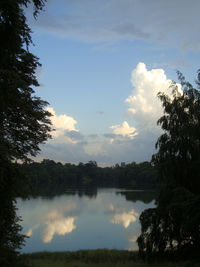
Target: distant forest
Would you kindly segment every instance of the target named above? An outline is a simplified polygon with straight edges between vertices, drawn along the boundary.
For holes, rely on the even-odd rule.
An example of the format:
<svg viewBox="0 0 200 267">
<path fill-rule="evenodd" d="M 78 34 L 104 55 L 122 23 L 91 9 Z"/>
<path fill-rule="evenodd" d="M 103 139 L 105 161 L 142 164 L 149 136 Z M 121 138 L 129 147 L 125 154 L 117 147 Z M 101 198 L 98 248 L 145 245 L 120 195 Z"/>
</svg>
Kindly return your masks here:
<svg viewBox="0 0 200 267">
<path fill-rule="evenodd" d="M 80 163 L 76 165 L 68 163 L 63 164 L 59 162 L 54 162 L 53 160 L 45 159 L 39 163 L 35 162 L 22 164 L 21 167 L 23 173 L 27 178 L 29 182 L 28 195 L 52 195 L 63 192 L 69 189 L 91 188 L 108 187 L 125 188 L 143 190 L 151 190 L 156 188 L 156 173 L 155 169 L 150 162 L 143 162 L 138 164 L 134 162 L 126 165 L 124 164 L 103 168 L 98 166 L 95 161 L 90 161 L 87 163 Z"/>
</svg>

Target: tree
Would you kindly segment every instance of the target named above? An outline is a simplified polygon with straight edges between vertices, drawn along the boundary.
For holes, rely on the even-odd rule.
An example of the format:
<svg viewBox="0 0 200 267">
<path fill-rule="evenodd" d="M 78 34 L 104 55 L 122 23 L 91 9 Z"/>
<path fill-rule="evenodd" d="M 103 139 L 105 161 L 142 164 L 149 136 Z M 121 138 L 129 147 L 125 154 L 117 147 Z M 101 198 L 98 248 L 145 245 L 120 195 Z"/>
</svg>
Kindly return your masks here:
<svg viewBox="0 0 200 267">
<path fill-rule="evenodd" d="M 0 0 L 0 34 L 1 38 L 0 47 L 0 153 L 0 249 L 0 266 L 17 266 L 16 256 L 17 254 L 16 249 L 20 248 L 25 238 L 18 232 L 22 229 L 19 224 L 20 219 L 16 214 L 15 197 L 22 194 L 20 183 L 22 183 L 21 176 L 17 167 L 17 160 L 24 161 L 29 160 L 30 156 L 35 156 L 39 151 L 39 144 L 42 143 L 50 137 L 49 133 L 51 129 L 49 118 L 51 114 L 44 109 L 48 103 L 35 96 L 34 87 L 39 86 L 36 75 L 36 71 L 40 64 L 37 57 L 28 50 L 32 42 L 31 35 L 31 30 L 27 24 L 24 9 L 31 3 L 33 3 L 34 9 L 33 15 L 37 18 L 38 13 L 43 9 L 45 0 Z"/>
<path fill-rule="evenodd" d="M 200 174 L 199 170 L 200 160 L 200 92 L 187 82 L 181 73 L 177 72 L 179 80 L 182 86 L 183 92 L 178 90 L 178 86 L 174 83 L 171 84 L 172 93 L 171 97 L 162 93 L 158 95 L 162 103 L 164 110 L 164 114 L 158 121 L 158 123 L 165 132 L 158 138 L 156 145 L 158 152 L 152 156 L 152 162 L 158 170 L 158 180 L 163 186 L 156 201 L 157 207 L 152 209 L 145 210 L 140 217 L 142 232 L 138 240 L 139 249 L 142 256 L 148 256 L 155 252 L 175 251 L 186 250 L 197 251 L 200 247 Z M 198 73 L 198 79 L 196 83 L 199 89 L 199 80 L 200 76 Z"/>
</svg>

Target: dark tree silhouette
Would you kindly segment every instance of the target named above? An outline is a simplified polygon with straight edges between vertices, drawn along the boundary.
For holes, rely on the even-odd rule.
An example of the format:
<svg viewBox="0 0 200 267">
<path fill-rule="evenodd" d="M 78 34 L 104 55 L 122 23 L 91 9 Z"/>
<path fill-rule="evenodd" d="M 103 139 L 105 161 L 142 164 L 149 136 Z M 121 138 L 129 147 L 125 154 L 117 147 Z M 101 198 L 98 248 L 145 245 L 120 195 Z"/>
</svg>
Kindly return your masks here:
<svg viewBox="0 0 200 267">
<path fill-rule="evenodd" d="M 59 162 L 54 162 L 53 160 L 45 159 L 41 162 L 33 162 L 21 164 L 21 170 L 28 178 L 30 187 L 27 190 L 28 194 L 33 196 L 42 195 L 48 196 L 65 193 L 69 188 L 79 190 L 93 188 L 109 187 L 149 190 L 156 189 L 155 178 L 156 174 L 155 169 L 150 162 L 144 162 L 136 164 L 135 162 L 128 164 L 124 167 L 109 167 L 103 168 L 99 167 L 95 161 L 90 161 L 87 163 L 80 163 L 76 165 L 68 163 L 63 164 Z"/>
<path fill-rule="evenodd" d="M 19 219 L 16 214 L 15 196 L 22 194 L 20 183 L 22 183 L 21 176 L 18 170 L 16 160 L 27 161 L 30 156 L 35 156 L 39 150 L 39 144 L 43 142 L 49 138 L 50 124 L 49 116 L 51 114 L 43 109 L 48 103 L 34 95 L 34 87 L 39 86 L 36 76 L 36 70 L 40 65 L 38 58 L 29 51 L 29 47 L 32 42 L 31 37 L 31 31 L 26 21 L 24 10 L 29 4 L 33 3 L 34 9 L 33 13 L 36 19 L 38 12 L 43 9 L 45 0 L 0 0 L 0 34 L 1 38 L 0 47 L 0 266 L 18 266 L 16 255 L 17 255 L 16 249 L 20 248 L 23 243 L 24 237 L 18 232 L 22 229 L 19 224 Z"/>
<path fill-rule="evenodd" d="M 162 103 L 164 110 L 164 114 L 158 121 L 158 123 L 164 131 L 157 141 L 156 146 L 158 153 L 152 156 L 152 162 L 158 170 L 158 180 L 164 185 L 156 201 L 157 208 L 145 210 L 140 217 L 142 232 L 138 240 L 139 249 L 142 256 L 148 256 L 155 252 L 175 251 L 190 250 L 195 251 L 199 250 L 200 246 L 200 174 L 199 170 L 200 162 L 200 92 L 187 82 L 181 73 L 177 72 L 179 80 L 182 86 L 183 93 L 179 92 L 177 85 L 172 82 L 172 97 L 161 93 L 158 96 Z M 199 79 L 196 83 L 199 89 Z"/>
</svg>

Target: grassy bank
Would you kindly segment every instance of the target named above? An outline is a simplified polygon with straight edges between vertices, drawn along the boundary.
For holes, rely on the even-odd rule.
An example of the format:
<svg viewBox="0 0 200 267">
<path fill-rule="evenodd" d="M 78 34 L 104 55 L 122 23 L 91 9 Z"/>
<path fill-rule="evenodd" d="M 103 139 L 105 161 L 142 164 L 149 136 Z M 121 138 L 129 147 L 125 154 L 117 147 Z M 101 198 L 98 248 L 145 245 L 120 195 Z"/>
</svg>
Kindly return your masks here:
<svg viewBox="0 0 200 267">
<path fill-rule="evenodd" d="M 149 265 L 141 260 L 137 252 L 126 251 L 112 250 L 100 249 L 98 250 L 86 250 L 74 252 L 42 252 L 27 254 L 22 255 L 25 261 L 32 267 L 87 267 L 91 266 L 98 267 L 143 267 L 147 266 L 150 267 L 200 267 L 200 262 L 190 261 L 181 261 L 175 262 L 163 260 L 155 261 Z"/>
</svg>

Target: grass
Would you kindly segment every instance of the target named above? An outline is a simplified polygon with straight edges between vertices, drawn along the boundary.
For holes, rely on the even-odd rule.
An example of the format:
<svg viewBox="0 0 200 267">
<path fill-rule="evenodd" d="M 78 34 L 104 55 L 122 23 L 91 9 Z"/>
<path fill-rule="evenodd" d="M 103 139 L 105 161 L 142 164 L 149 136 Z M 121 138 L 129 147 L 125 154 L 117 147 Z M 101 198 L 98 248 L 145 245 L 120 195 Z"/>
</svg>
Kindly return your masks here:
<svg viewBox="0 0 200 267">
<path fill-rule="evenodd" d="M 164 260 L 155 261 L 150 264 L 143 262 L 139 257 L 138 252 L 125 251 L 115 250 L 100 249 L 96 250 L 83 250 L 75 252 L 41 252 L 21 255 L 30 267 L 91 267 L 125 267 L 143 267 L 147 266 L 148 267 L 199 267 L 200 263 L 196 262 L 188 261 L 184 261 L 172 262 Z"/>
</svg>

